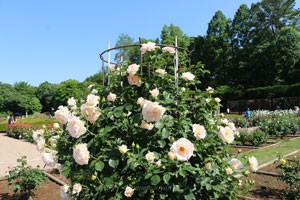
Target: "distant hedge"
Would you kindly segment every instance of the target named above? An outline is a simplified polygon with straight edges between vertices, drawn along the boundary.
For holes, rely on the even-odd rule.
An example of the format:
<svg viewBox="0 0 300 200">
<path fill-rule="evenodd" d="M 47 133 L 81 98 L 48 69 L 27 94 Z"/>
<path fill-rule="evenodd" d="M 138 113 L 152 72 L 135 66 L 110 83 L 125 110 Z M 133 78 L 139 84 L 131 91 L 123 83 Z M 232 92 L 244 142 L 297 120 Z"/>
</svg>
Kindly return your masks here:
<svg viewBox="0 0 300 200">
<path fill-rule="evenodd" d="M 231 88 L 228 86 L 222 86 L 216 89 L 216 95 L 217 96 L 222 99 L 222 102 L 225 106 L 227 101 L 238 100 L 262 99 L 267 99 L 281 97 L 300 97 L 300 83 L 296 83 L 298 84 L 288 85 L 279 85 L 263 87 L 252 88 L 244 90 L 239 90 Z"/>
</svg>

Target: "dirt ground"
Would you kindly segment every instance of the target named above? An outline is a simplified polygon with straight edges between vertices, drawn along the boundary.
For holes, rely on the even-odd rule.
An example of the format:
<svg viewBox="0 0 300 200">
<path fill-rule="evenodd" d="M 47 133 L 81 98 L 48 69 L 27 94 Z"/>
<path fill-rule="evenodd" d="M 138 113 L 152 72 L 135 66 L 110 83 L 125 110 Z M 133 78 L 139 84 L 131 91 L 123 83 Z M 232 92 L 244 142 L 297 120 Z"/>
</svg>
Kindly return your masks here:
<svg viewBox="0 0 300 200">
<path fill-rule="evenodd" d="M 288 185 L 281 181 L 276 177 L 268 175 L 258 174 L 252 174 L 249 178 L 255 180 L 255 184 L 253 185 L 252 186 L 250 192 L 244 196 L 260 199 L 267 200 L 274 200 L 283 199 L 282 194 L 284 190 L 288 188 Z M 278 166 L 278 162 L 268 166 L 261 169 L 259 169 L 265 171 L 270 172 L 275 172 L 275 173 L 279 171 L 279 169 L 275 168 Z M 297 158 L 300 158 L 300 153 L 295 154 L 291 157 L 297 156 Z M 242 180 L 245 181 L 244 177 Z"/>
</svg>

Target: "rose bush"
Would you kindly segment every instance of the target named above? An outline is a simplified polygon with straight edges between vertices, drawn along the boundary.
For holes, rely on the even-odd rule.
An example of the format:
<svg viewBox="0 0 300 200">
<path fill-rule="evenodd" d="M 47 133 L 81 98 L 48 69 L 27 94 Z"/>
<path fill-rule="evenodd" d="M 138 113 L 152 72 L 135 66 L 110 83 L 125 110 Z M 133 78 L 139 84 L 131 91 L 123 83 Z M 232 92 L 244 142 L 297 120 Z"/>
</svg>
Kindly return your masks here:
<svg viewBox="0 0 300 200">
<path fill-rule="evenodd" d="M 80 107 L 76 105 L 81 101 L 71 99 L 68 106 L 60 106 L 55 115 L 59 120 L 62 126 L 56 132 L 59 136 L 55 145 L 49 145 L 49 137 L 46 142 L 44 151 L 54 151 L 56 160 L 63 176 L 70 180 L 72 184 L 70 187 L 64 187 L 63 196 L 71 196 L 75 199 L 191 199 L 236 199 L 238 180 L 234 175 L 242 172 L 243 164 L 230 155 L 228 144 L 233 141 L 236 133 L 235 126 L 221 119 L 219 115 L 213 115 L 219 108 L 220 99 L 211 97 L 214 91 L 211 87 L 205 91 L 197 90 L 201 76 L 205 71 L 199 66 L 188 67 L 180 66 L 179 74 L 175 74 L 173 61 L 174 53 L 173 48 L 166 48 L 162 51 L 155 43 L 150 42 L 141 46 L 144 62 L 139 65 L 132 63 L 128 66 L 119 65 L 114 67 L 119 70 L 109 71 L 110 83 L 97 93 L 100 95 L 90 94 Z"/>
</svg>

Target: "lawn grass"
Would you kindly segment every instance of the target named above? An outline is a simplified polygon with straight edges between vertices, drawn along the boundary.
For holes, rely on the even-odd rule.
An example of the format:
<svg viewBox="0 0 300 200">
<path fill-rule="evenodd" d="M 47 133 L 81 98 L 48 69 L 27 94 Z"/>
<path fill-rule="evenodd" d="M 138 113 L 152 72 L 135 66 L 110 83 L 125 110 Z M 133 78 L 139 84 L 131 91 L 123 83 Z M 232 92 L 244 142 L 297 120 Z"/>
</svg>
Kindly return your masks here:
<svg viewBox="0 0 300 200">
<path fill-rule="evenodd" d="M 243 163 L 246 163 L 247 162 L 244 156 L 252 156 L 256 157 L 260 165 L 272 160 L 276 159 L 280 155 L 285 155 L 292 152 L 300 149 L 300 138 L 299 138 L 297 139 L 296 139 L 288 141 L 283 141 L 277 145 L 276 146 L 272 146 L 268 148 L 260 149 L 255 150 L 250 152 L 246 152 L 238 157 Z"/>
</svg>

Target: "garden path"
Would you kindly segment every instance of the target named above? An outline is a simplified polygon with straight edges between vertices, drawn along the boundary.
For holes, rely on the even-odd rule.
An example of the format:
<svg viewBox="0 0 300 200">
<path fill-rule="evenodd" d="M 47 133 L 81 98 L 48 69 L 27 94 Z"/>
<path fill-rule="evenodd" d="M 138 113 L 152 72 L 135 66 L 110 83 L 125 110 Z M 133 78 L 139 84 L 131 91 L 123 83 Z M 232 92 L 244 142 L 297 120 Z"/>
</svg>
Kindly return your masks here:
<svg viewBox="0 0 300 200">
<path fill-rule="evenodd" d="M 18 165 L 17 160 L 19 158 L 22 156 L 26 156 L 27 157 L 28 165 L 35 167 L 39 166 L 43 167 L 44 165 L 43 161 L 42 160 L 41 153 L 36 149 L 36 145 L 30 143 L 25 141 L 11 138 L 6 136 L 6 134 L 0 133 L 0 178 L 3 178 L 6 174 L 7 169 L 8 171 L 8 167 L 13 167 L 17 165 Z"/>
</svg>

